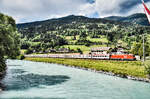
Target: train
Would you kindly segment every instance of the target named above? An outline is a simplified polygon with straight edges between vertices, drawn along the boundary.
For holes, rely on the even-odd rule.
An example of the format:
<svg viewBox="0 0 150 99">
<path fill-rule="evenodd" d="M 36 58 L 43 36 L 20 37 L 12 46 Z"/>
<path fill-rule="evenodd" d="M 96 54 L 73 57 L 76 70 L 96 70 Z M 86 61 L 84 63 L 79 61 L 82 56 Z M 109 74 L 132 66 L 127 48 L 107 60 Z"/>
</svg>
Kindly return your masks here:
<svg viewBox="0 0 150 99">
<path fill-rule="evenodd" d="M 91 59 L 106 60 L 121 60 L 125 61 L 125 60 L 129 61 L 133 61 L 137 59 L 136 58 L 135 55 L 131 54 L 116 54 L 112 53 L 110 54 L 47 54 L 33 55 L 25 55 L 25 57 L 32 57 L 47 58 L 63 58 L 78 59 Z"/>
</svg>

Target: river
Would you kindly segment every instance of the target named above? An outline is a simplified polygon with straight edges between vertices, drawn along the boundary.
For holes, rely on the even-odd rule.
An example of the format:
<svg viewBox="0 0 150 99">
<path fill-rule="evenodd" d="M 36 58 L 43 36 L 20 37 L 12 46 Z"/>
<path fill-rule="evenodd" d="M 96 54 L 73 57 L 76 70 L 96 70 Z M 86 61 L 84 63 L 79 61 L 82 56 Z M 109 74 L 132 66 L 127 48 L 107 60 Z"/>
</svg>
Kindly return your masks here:
<svg viewBox="0 0 150 99">
<path fill-rule="evenodd" d="M 124 79 L 122 78 L 105 75 L 83 70 L 73 68 L 55 64 L 44 63 L 27 61 L 15 60 L 8 60 L 7 63 L 8 68 L 7 70 L 7 74 L 1 83 L 3 86 L 5 90 L 1 92 L 0 93 L 0 99 L 150 99 L 150 84 L 148 83 L 141 82 Z"/>
</svg>

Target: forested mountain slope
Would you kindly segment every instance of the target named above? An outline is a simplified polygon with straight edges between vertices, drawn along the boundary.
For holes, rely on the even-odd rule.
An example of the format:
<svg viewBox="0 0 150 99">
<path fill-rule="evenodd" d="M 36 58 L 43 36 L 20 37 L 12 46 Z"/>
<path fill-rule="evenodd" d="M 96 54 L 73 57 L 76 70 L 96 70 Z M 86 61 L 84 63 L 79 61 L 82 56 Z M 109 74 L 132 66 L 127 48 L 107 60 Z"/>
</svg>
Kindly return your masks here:
<svg viewBox="0 0 150 99">
<path fill-rule="evenodd" d="M 82 45 L 89 46 L 93 45 L 116 46 L 119 42 L 120 41 L 124 43 L 122 44 L 126 43 L 126 47 L 130 49 L 131 49 L 132 44 L 135 42 L 140 42 L 142 38 L 141 39 L 141 35 L 144 33 L 150 33 L 150 27 L 148 26 L 142 26 L 137 24 L 133 24 L 132 19 L 140 19 L 138 18 L 145 16 L 140 14 L 142 16 L 137 17 L 136 14 L 130 16 L 130 20 L 126 20 L 121 17 L 121 18 L 111 20 L 107 18 L 102 19 L 100 18 L 90 18 L 82 16 L 76 16 L 72 15 L 65 17 L 60 18 L 34 22 L 29 23 L 19 24 L 17 26 L 19 31 L 20 31 L 22 39 L 22 49 L 27 49 L 31 48 L 33 50 L 38 51 L 50 49 L 56 49 L 61 47 L 65 45 Z"/>
<path fill-rule="evenodd" d="M 150 26 L 150 25 L 145 14 L 141 13 L 137 13 L 126 17 L 116 16 L 112 16 L 104 18 L 104 19 L 116 21 L 121 22 L 128 22 L 132 23 L 146 26 Z"/>
</svg>

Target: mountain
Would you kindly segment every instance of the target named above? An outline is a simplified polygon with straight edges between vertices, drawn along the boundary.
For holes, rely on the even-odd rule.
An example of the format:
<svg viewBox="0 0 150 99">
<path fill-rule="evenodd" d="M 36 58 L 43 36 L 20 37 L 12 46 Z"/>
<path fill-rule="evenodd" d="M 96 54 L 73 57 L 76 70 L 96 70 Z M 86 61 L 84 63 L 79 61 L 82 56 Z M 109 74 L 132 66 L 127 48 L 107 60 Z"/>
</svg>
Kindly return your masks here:
<svg viewBox="0 0 150 99">
<path fill-rule="evenodd" d="M 72 22 L 77 22 L 92 23 L 97 22 L 106 24 L 105 23 L 115 24 L 119 24 L 124 25 L 122 24 L 128 25 L 133 24 L 137 24 L 145 26 L 150 26 L 148 21 L 146 15 L 142 13 L 137 13 L 126 17 L 118 16 L 113 16 L 102 18 L 90 18 L 82 16 L 76 16 L 72 15 L 60 18 L 51 19 L 42 21 L 39 21 L 27 23 L 17 24 L 18 29 L 28 27 L 43 25 L 46 24 L 44 25 L 49 25 L 53 24 L 51 25 L 62 24 L 68 24 Z M 124 22 L 126 23 L 121 23 Z"/>
<path fill-rule="evenodd" d="M 132 23 L 126 22 L 121 22 L 110 20 L 108 20 L 100 18 L 90 18 L 83 16 L 78 16 L 70 15 L 65 17 L 52 19 L 41 21 L 31 22 L 29 23 L 17 24 L 17 27 L 23 38 L 25 37 L 29 40 L 33 39 L 35 36 L 40 35 L 41 37 L 41 34 L 44 35 L 50 32 L 56 35 L 71 36 L 78 35 L 84 32 L 88 33 L 92 33 L 90 35 L 94 33 L 99 33 L 106 34 L 105 31 L 106 30 L 110 31 L 112 28 L 119 27 L 119 28 L 124 27 L 132 26 Z M 95 36 L 97 35 L 95 34 L 94 34 Z M 93 31 L 95 32 L 92 32 Z"/>
<path fill-rule="evenodd" d="M 150 26 L 148 21 L 146 15 L 142 13 L 137 13 L 126 17 L 116 16 L 105 17 L 104 19 L 109 20 L 111 20 L 121 22 L 129 22 L 135 24 L 143 25 L 146 26 Z"/>
<path fill-rule="evenodd" d="M 72 32 L 76 32 L 76 35 L 80 35 L 78 34 L 82 31 L 88 30 L 89 31 L 93 31 L 102 32 L 100 31 L 104 28 L 110 27 L 109 28 L 116 26 L 124 26 L 124 27 L 132 25 L 131 23 L 127 22 L 119 22 L 111 20 L 109 20 L 98 18 L 90 18 L 83 16 L 78 16 L 70 15 L 65 17 L 52 19 L 41 21 L 31 22 L 29 23 L 17 24 L 17 27 L 19 31 L 23 36 L 23 37 L 27 37 L 28 40 L 30 38 L 36 36 L 40 34 L 44 34 L 48 32 L 55 32 L 60 35 L 66 35 L 71 36 L 75 35 L 70 33 Z"/>
<path fill-rule="evenodd" d="M 72 15 L 60 18 L 51 19 L 47 20 L 34 22 L 19 24 L 17 24 L 17 27 L 20 33 L 21 33 L 21 37 L 22 41 L 21 46 L 22 49 L 28 49 L 34 51 L 38 52 L 42 50 L 43 51 L 53 49 L 57 49 L 61 47 L 64 47 L 64 45 L 83 45 L 87 46 L 96 45 L 106 46 L 110 44 L 115 44 L 119 41 L 123 41 L 127 46 L 129 49 L 131 46 L 132 42 L 139 40 L 143 31 L 149 33 L 150 29 L 150 27 L 148 26 L 143 26 L 136 24 L 132 24 L 136 22 L 136 23 L 140 22 L 141 25 L 141 23 L 146 21 L 147 20 L 144 14 L 136 14 L 126 17 L 119 17 L 99 18 L 90 18 L 83 16 L 76 16 Z M 145 17 L 145 21 L 144 20 Z"/>
<path fill-rule="evenodd" d="M 113 20 L 109 20 L 100 18 L 89 18 L 84 16 L 80 16 L 70 15 L 65 17 L 52 19 L 42 21 L 38 21 L 26 23 L 17 24 L 17 28 L 19 29 L 22 28 L 35 26 L 44 25 L 56 25 L 69 24 L 73 22 L 79 23 L 77 22 L 84 23 L 94 23 L 94 22 L 98 23 L 102 23 L 107 24 L 105 23 L 116 24 L 129 25 L 131 24 L 129 22 L 125 22 L 124 24 L 122 22 L 118 22 Z"/>
</svg>

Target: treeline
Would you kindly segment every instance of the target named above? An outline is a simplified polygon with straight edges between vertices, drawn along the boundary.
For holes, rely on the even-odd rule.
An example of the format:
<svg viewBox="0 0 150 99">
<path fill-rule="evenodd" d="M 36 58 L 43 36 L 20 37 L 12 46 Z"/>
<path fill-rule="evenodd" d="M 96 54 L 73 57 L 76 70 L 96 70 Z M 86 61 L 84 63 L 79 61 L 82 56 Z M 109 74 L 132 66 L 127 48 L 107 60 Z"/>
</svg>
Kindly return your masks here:
<svg viewBox="0 0 150 99">
<path fill-rule="evenodd" d="M 119 40 L 124 41 L 122 42 L 128 43 L 126 47 L 129 51 L 135 44 L 135 42 L 140 43 L 141 43 L 142 39 L 142 35 L 143 33 L 148 34 L 150 33 L 150 27 L 148 26 L 142 26 L 135 24 L 123 22 L 110 21 L 103 19 L 89 18 L 81 16 L 70 16 L 62 18 L 49 20 L 38 22 L 37 22 L 22 24 L 17 25 L 18 28 L 21 33 L 22 42 L 21 47 L 23 49 L 28 49 L 32 47 L 32 49 L 38 50 L 52 48 L 52 49 L 63 45 L 70 45 L 68 44 L 75 45 L 84 45 L 88 46 L 93 45 L 98 45 L 102 44 L 109 45 L 107 46 L 112 45 L 116 46 L 117 45 Z M 107 43 L 99 42 L 94 42 L 87 39 L 87 37 L 94 38 L 99 38 L 102 36 L 107 37 L 108 41 Z M 72 36 L 74 41 L 75 42 L 72 42 L 66 39 L 67 36 Z M 35 44 L 37 46 L 34 48 Z M 149 43 L 148 41 L 147 44 Z"/>
<path fill-rule="evenodd" d="M 16 27 L 15 20 L 11 17 L 0 13 L 0 73 L 4 72 L 5 70 L 6 65 L 5 64 L 5 59 L 8 58 L 16 58 L 16 55 L 17 57 L 20 53 L 19 54 L 20 47 L 19 49 L 20 45 L 20 42 L 18 33 Z"/>
</svg>

